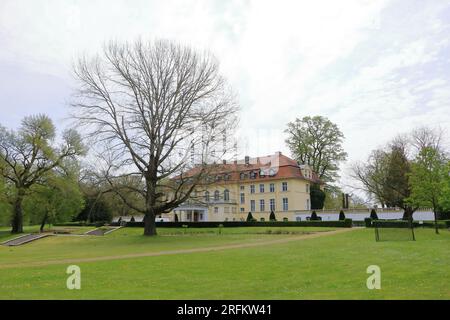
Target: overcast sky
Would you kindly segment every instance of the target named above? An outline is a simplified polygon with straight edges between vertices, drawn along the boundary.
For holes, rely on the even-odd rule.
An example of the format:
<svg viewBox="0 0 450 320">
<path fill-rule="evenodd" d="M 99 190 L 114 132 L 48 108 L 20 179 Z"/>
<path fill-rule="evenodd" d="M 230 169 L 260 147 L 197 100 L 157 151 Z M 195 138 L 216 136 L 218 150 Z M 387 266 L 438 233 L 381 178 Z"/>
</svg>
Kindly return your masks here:
<svg viewBox="0 0 450 320">
<path fill-rule="evenodd" d="M 0 123 L 8 127 L 16 127 L 24 115 L 47 112 L 61 128 L 68 113 L 67 105 L 74 82 L 71 75 L 71 63 L 78 54 L 98 51 L 108 39 L 163 38 L 173 39 L 202 49 L 208 49 L 219 59 L 222 71 L 238 96 L 241 109 L 239 139 L 239 153 L 254 156 L 271 154 L 278 151 L 289 154 L 284 142 L 286 124 L 296 118 L 311 115 L 323 115 L 336 122 L 346 136 L 345 148 L 349 155 L 349 162 L 366 158 L 369 152 L 398 133 L 425 124 L 450 127 L 450 0 L 325 1 L 261 1 L 210 1 L 116 1 L 38 1 L 0 0 Z"/>
</svg>

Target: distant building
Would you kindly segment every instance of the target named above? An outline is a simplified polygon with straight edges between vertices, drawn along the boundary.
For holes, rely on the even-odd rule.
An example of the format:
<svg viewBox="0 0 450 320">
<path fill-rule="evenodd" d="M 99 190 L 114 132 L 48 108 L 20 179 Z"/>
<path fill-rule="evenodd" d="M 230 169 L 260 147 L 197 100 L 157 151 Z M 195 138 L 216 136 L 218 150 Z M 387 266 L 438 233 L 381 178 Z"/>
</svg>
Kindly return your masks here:
<svg viewBox="0 0 450 320">
<path fill-rule="evenodd" d="M 245 221 L 250 211 L 255 219 L 269 221 L 270 211 L 274 212 L 277 220 L 281 221 L 286 218 L 290 221 L 296 221 L 296 212 L 303 210 L 310 210 L 311 205 L 310 196 L 310 185 L 314 183 L 322 183 L 308 165 L 300 165 L 294 160 L 278 152 L 273 155 L 263 157 L 251 158 L 247 157 L 243 160 L 216 165 L 209 175 L 208 183 L 199 184 L 192 194 L 190 199 L 175 209 L 167 215 L 172 222 L 176 213 L 179 221 Z M 184 174 L 188 177 L 189 171 Z"/>
</svg>

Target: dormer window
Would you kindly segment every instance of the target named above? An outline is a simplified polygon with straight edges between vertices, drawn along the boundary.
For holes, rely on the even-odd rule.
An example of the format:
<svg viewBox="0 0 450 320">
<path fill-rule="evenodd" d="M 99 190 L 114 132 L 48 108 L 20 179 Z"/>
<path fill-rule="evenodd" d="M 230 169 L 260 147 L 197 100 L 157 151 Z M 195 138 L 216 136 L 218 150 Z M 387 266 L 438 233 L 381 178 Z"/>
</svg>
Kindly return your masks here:
<svg viewBox="0 0 450 320">
<path fill-rule="evenodd" d="M 264 178 L 266 175 L 266 173 L 264 169 L 260 169 L 259 174 L 261 178 Z"/>
<path fill-rule="evenodd" d="M 269 171 L 269 176 L 272 177 L 276 175 L 276 172 L 274 168 L 270 168 Z"/>
<path fill-rule="evenodd" d="M 255 179 L 257 177 L 257 173 L 255 171 L 251 171 L 250 174 L 250 179 Z"/>
</svg>

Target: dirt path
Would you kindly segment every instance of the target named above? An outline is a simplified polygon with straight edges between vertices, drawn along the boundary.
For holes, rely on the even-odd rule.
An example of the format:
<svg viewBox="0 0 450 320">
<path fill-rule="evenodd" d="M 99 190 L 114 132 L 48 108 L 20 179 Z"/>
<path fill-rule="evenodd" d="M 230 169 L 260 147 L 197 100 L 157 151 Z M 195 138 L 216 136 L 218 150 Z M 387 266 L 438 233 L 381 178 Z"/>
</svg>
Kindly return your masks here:
<svg viewBox="0 0 450 320">
<path fill-rule="evenodd" d="M 20 267 L 34 267 L 52 265 L 91 262 L 126 259 L 144 257 L 179 254 L 183 254 L 218 251 L 230 249 L 235 249 L 255 247 L 275 244 L 279 244 L 302 240 L 310 239 L 333 235 L 353 231 L 361 228 L 347 228 L 336 230 L 323 232 L 319 232 L 298 236 L 293 236 L 280 239 L 263 241 L 254 243 L 248 243 L 225 245 L 210 247 L 204 247 L 188 249 L 170 250 L 154 252 L 149 252 L 110 256 L 83 258 L 79 258 L 55 260 L 41 261 L 22 263 L 0 265 L 0 269 L 4 269 Z"/>
</svg>

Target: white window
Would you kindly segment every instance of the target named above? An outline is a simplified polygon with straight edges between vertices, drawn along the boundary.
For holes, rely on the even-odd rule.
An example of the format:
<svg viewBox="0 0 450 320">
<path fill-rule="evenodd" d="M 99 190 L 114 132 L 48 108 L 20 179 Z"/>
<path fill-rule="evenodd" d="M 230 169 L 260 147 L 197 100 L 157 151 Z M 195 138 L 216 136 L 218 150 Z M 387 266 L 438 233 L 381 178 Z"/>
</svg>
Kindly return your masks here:
<svg viewBox="0 0 450 320">
<path fill-rule="evenodd" d="M 251 194 L 255 193 L 255 185 L 250 185 L 250 193 L 253 193 Z"/>
<path fill-rule="evenodd" d="M 214 213 L 216 213 L 217 214 L 219 210 L 219 208 L 218 207 L 214 207 Z"/>
<path fill-rule="evenodd" d="M 210 200 L 210 195 L 208 191 L 206 191 L 205 194 L 205 202 L 209 202 Z"/>
<path fill-rule="evenodd" d="M 245 188 L 242 184 L 240 187 L 240 190 L 244 190 Z"/>
<path fill-rule="evenodd" d="M 288 198 L 283 198 L 283 211 L 288 211 Z"/>
<path fill-rule="evenodd" d="M 270 183 L 270 192 L 275 192 L 275 184 L 274 183 Z"/>
<path fill-rule="evenodd" d="M 242 207 L 240 208 L 240 212 L 244 212 L 245 209 Z"/>
<path fill-rule="evenodd" d="M 245 194 L 244 193 L 240 193 L 240 203 L 243 204 L 245 203 Z"/>
<path fill-rule="evenodd" d="M 224 191 L 224 201 L 229 201 L 230 197 L 229 196 L 229 191 L 230 190 L 226 189 Z"/>
<path fill-rule="evenodd" d="M 253 213 L 255 210 L 255 200 L 251 200 L 250 205 L 251 205 L 251 209 L 250 209 Z"/>
<path fill-rule="evenodd" d="M 270 210 L 275 212 L 275 199 L 270 199 Z"/>
<path fill-rule="evenodd" d="M 265 203 L 264 199 L 260 199 L 260 210 L 261 212 L 265 211 Z"/>
<path fill-rule="evenodd" d="M 219 200 L 220 196 L 220 194 L 218 190 L 217 189 L 214 193 L 214 200 L 217 201 Z"/>
<path fill-rule="evenodd" d="M 287 191 L 288 189 L 288 187 L 287 182 L 282 182 L 282 191 Z"/>
<path fill-rule="evenodd" d="M 264 192 L 265 186 L 264 184 L 261 184 L 259 185 L 260 193 L 264 193 L 265 191 Z"/>
</svg>

